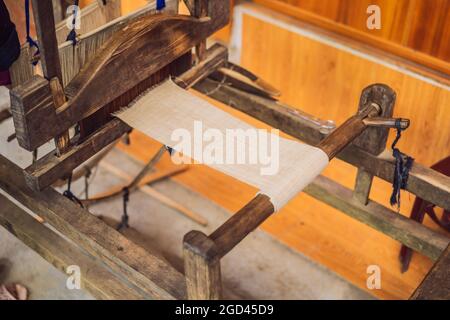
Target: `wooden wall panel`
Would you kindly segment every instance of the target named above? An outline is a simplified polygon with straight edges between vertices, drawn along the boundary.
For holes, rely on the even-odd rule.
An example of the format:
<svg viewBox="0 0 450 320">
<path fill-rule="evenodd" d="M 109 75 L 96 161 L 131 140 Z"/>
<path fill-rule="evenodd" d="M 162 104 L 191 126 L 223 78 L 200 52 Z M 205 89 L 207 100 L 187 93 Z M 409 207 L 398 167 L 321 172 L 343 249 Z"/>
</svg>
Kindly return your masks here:
<svg viewBox="0 0 450 320">
<path fill-rule="evenodd" d="M 392 41 L 446 60 L 450 62 L 450 50 L 448 33 L 450 28 L 450 0 L 444 0 L 323 0 L 319 1 L 313 0 L 275 0 L 275 2 L 284 2 L 295 8 L 303 9 L 334 21 L 351 27 Z M 377 5 L 381 8 L 382 26 L 381 30 L 368 30 L 366 26 L 367 15 L 366 10 L 368 5 Z M 447 33 L 447 38 L 443 37 Z"/>
<path fill-rule="evenodd" d="M 241 59 L 241 64 L 268 80 L 274 85 L 281 89 L 283 101 L 321 118 L 334 120 L 339 124 L 355 112 L 361 91 L 365 87 L 373 83 L 380 82 L 390 85 L 397 93 L 397 101 L 394 115 L 410 118 L 412 123 L 410 129 L 405 133 L 400 145 L 402 149 L 416 157 L 418 161 L 428 166 L 450 154 L 450 115 L 448 111 L 450 106 L 450 94 L 448 86 L 423 81 L 420 77 L 416 77 L 381 64 L 370 61 L 363 57 L 331 47 L 326 44 L 307 38 L 285 29 L 244 14 Z M 284 20 L 295 25 L 295 21 L 288 19 Z M 264 39 L 264 41 L 253 41 L 253 39 Z M 391 131 L 390 142 L 394 135 Z"/>
<path fill-rule="evenodd" d="M 450 0 L 323 0 L 319 1 L 311 0 L 254 0 L 254 2 L 259 3 L 275 10 L 295 17 L 331 30 L 409 59 L 416 61 L 436 70 L 449 74 L 450 50 Z M 381 10 L 381 17 L 382 23 L 381 30 L 369 30 L 366 26 L 367 15 L 367 7 L 372 4 L 378 5 Z M 437 58 L 442 62 L 436 61 L 432 58 Z M 425 53 L 424 57 L 418 53 Z"/>
</svg>

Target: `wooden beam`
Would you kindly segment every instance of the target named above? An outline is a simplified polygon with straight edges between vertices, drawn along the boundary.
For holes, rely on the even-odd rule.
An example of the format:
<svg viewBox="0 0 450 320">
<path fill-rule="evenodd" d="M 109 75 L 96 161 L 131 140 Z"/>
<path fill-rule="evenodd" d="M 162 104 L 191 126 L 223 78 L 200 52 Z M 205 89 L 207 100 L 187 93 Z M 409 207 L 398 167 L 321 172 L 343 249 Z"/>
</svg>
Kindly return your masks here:
<svg viewBox="0 0 450 320">
<path fill-rule="evenodd" d="M 33 11 L 40 52 L 40 59 L 44 76 L 47 80 L 51 81 L 50 86 L 54 101 L 55 108 L 58 108 L 63 105 L 66 101 L 63 89 L 61 85 L 63 80 L 55 27 L 55 21 L 52 0 L 33 0 Z M 68 127 L 65 131 L 61 131 L 54 135 L 56 148 L 58 156 L 66 151 L 70 141 Z M 36 120 L 46 122 L 45 119 L 41 118 Z"/>
<path fill-rule="evenodd" d="M 193 15 L 195 14 L 194 5 L 195 7 L 194 1 L 196 0 L 183 0 L 190 14 Z"/>
<path fill-rule="evenodd" d="M 209 0 L 194 0 L 194 12 L 193 16 L 197 18 L 203 18 L 207 16 L 208 10 Z M 206 38 L 205 38 L 196 45 L 195 50 L 197 61 L 197 63 L 201 62 L 205 57 L 205 55 L 207 47 Z"/>
<path fill-rule="evenodd" d="M 243 68 L 238 65 L 228 62 L 226 68 L 221 68 L 216 72 L 211 75 L 210 78 L 219 82 L 224 83 L 228 85 L 237 89 L 264 97 L 272 99 L 281 95 L 281 92 L 265 81 L 249 71 Z"/>
<path fill-rule="evenodd" d="M 55 77 L 50 80 L 50 89 L 52 93 L 54 106 L 57 108 L 63 105 L 66 101 L 66 97 L 62 86 L 60 81 L 58 77 Z M 63 133 L 59 135 L 54 139 L 56 148 L 56 156 L 60 157 L 63 154 L 69 149 L 70 145 L 70 136 L 68 130 Z"/>
<path fill-rule="evenodd" d="M 66 274 L 67 266 L 76 265 L 80 267 L 82 289 L 84 289 L 98 299 L 118 299 L 122 300 L 135 299 L 147 299 L 151 298 L 139 289 L 128 284 L 122 279 L 107 269 L 101 262 L 96 260 L 81 250 L 72 243 L 66 240 L 38 221 L 22 209 L 17 206 L 4 196 L 0 194 L 0 224 L 13 235 L 23 242 L 29 247 L 62 272 Z"/>
<path fill-rule="evenodd" d="M 352 190 L 346 188 L 330 179 L 323 176 L 318 176 L 303 192 L 339 210 L 357 220 L 373 228 L 427 256 L 434 260 L 438 259 L 440 255 L 450 242 L 450 238 L 432 230 L 423 225 L 416 222 L 373 201 L 369 200 L 366 206 L 353 198 Z"/>
<path fill-rule="evenodd" d="M 33 14 L 38 38 L 40 53 L 40 59 L 44 76 L 49 80 L 55 77 L 59 79 L 60 83 L 62 83 L 62 74 L 55 28 L 55 23 L 52 0 L 32 0 Z"/>
<path fill-rule="evenodd" d="M 40 216 L 62 234 L 73 241 L 81 248 L 91 255 L 103 261 L 111 271 L 124 278 L 129 282 L 140 288 L 148 295 L 155 299 L 182 299 L 186 297 L 186 292 L 184 286 L 184 277 L 165 261 L 160 258 L 149 253 L 122 236 L 119 232 L 107 226 L 100 220 L 51 188 L 41 192 L 35 192 L 27 187 L 21 169 L 6 158 L 0 155 L 0 187 L 12 197 L 36 214 Z"/>
<path fill-rule="evenodd" d="M 220 259 L 218 256 L 215 243 L 204 234 L 198 231 L 192 231 L 184 236 L 183 244 L 184 266 L 186 279 L 187 293 L 189 300 L 217 300 L 222 298 L 222 289 L 220 263 Z"/>
<path fill-rule="evenodd" d="M 373 179 L 373 175 L 360 168 L 358 168 L 356 179 L 355 188 L 353 192 L 353 197 L 362 204 L 365 205 L 368 203 L 371 188 Z"/>
<path fill-rule="evenodd" d="M 229 252 L 251 232 L 264 222 L 267 218 L 273 214 L 275 210 L 273 205 L 268 196 L 261 194 L 259 194 L 245 206 L 230 218 L 222 225 L 212 233 L 209 237 L 216 245 L 218 258 L 221 258 Z"/>
<path fill-rule="evenodd" d="M 422 282 L 412 295 L 410 299 L 415 300 L 450 300 L 450 245 L 449 245 L 429 272 L 426 276 Z"/>
<path fill-rule="evenodd" d="M 54 150 L 36 161 L 24 171 L 27 183 L 33 190 L 42 190 L 50 186 L 56 181 L 71 172 L 84 162 L 110 144 L 121 137 L 124 133 L 131 129 L 123 122 L 118 119 L 114 119 L 108 123 L 97 131 L 88 139 L 79 144 L 74 146 L 68 151 L 60 156 L 56 155 Z"/>
<path fill-rule="evenodd" d="M 188 89 L 207 77 L 216 70 L 221 67 L 225 65 L 228 59 L 228 49 L 220 44 L 216 43 L 209 49 L 205 52 L 204 59 L 196 65 L 189 70 L 184 73 L 179 77 L 174 78 L 174 82 L 182 88 Z"/>
<path fill-rule="evenodd" d="M 380 84 L 373 84 L 364 89 L 360 98 L 358 110 L 361 111 L 371 104 L 375 104 L 379 109 L 379 119 L 391 119 L 393 116 L 393 111 L 396 99 L 396 93 L 391 88 L 386 85 Z M 389 132 L 389 128 L 382 126 L 370 126 L 355 140 L 353 144 L 371 154 L 376 156 L 385 150 Z"/>
<path fill-rule="evenodd" d="M 357 115 L 351 117 L 340 126 L 324 138 L 317 146 L 319 148 L 327 154 L 330 160 L 335 157 L 338 153 L 351 143 L 367 129 L 367 126 L 365 125 L 363 120 L 371 114 L 376 114 L 377 109 L 370 105 L 364 112 L 356 114 Z"/>
<path fill-rule="evenodd" d="M 209 79 L 205 79 L 193 88 L 208 95 L 213 98 L 245 113 L 311 145 L 317 145 L 327 134 L 321 132 L 324 127 L 318 124 L 323 121 L 313 118 L 305 119 L 306 117 L 293 108 L 264 98 L 229 87 L 225 84 L 218 86 L 218 83 Z M 450 210 L 450 178 L 431 169 L 425 167 L 415 162 L 410 172 L 406 190 L 440 207 Z M 393 182 L 394 162 L 373 155 L 351 144 L 336 156 L 341 159 L 389 182 Z"/>
<path fill-rule="evenodd" d="M 386 122 L 386 119 L 392 119 L 394 106 L 396 97 L 396 93 L 389 87 L 385 85 L 371 85 L 363 90 L 360 100 L 358 109 L 361 111 L 369 104 L 376 104 L 379 108 L 379 122 L 382 121 Z M 385 150 L 389 132 L 389 127 L 379 126 L 370 126 L 354 141 L 353 145 L 360 148 L 377 157 L 381 152 Z M 361 168 L 358 168 L 356 179 L 355 188 L 353 196 L 364 205 L 368 203 L 371 187 L 372 187 L 373 175 Z M 364 123 L 368 126 L 368 120 L 376 118 L 374 117 L 364 119 Z"/>
</svg>

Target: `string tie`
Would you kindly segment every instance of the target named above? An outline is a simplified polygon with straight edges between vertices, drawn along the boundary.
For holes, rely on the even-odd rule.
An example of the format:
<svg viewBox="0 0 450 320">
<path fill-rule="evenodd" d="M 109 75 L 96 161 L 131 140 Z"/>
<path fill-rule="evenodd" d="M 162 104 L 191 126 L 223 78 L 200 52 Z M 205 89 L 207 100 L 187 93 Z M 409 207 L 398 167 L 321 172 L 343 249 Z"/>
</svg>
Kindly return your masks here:
<svg viewBox="0 0 450 320">
<path fill-rule="evenodd" d="M 401 190 L 406 188 L 407 183 L 409 176 L 409 172 L 411 168 L 414 161 L 413 158 L 402 153 L 396 146 L 401 137 L 401 134 L 404 129 L 402 129 L 400 119 L 397 119 L 395 125 L 396 131 L 397 129 L 397 134 L 395 139 L 391 146 L 395 160 L 395 164 L 393 182 L 393 191 L 390 198 L 390 203 L 392 206 L 397 205 L 397 208 L 400 209 L 400 200 Z"/>
<path fill-rule="evenodd" d="M 71 174 L 68 179 L 67 182 L 67 190 L 62 194 L 71 201 L 77 204 L 82 208 L 84 208 L 83 203 L 75 196 L 71 190 L 72 174 Z"/>
<path fill-rule="evenodd" d="M 30 9 L 29 0 L 25 0 L 25 7 L 26 27 L 26 40 L 30 47 L 30 49 L 34 47 L 36 50 L 34 54 L 33 53 L 33 58 L 31 62 L 33 66 L 37 65 L 39 61 L 39 57 L 40 53 L 39 47 L 36 41 L 31 37 L 30 32 Z"/>
</svg>

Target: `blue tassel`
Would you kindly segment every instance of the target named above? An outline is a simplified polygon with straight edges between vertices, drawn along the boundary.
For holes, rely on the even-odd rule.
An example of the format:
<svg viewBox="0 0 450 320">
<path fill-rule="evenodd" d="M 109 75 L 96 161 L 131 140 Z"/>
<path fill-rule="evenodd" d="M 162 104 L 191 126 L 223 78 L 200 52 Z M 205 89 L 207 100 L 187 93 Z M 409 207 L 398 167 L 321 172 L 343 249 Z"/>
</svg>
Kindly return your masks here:
<svg viewBox="0 0 450 320">
<path fill-rule="evenodd" d="M 172 156 L 174 153 L 175 152 L 174 149 L 166 145 L 167 146 L 165 146 L 170 156 Z"/>
<path fill-rule="evenodd" d="M 77 15 L 79 8 L 79 0 L 75 0 L 74 5 L 78 8 L 73 11 L 72 29 L 69 33 L 66 39 L 66 41 L 71 41 L 74 47 L 77 43 L 77 39 L 76 26 Z"/>
<path fill-rule="evenodd" d="M 39 47 L 37 43 L 30 35 L 30 17 L 29 0 L 25 0 L 25 6 L 26 26 L 26 40 L 29 44 L 30 48 L 36 48 L 36 52 L 34 53 L 34 57 L 35 57 L 39 56 L 40 52 Z M 33 59 L 32 63 L 35 67 L 37 64 L 39 60 L 37 59 Z"/>
<path fill-rule="evenodd" d="M 400 209 L 400 199 L 401 189 L 405 189 L 408 179 L 410 170 L 412 166 L 414 159 L 402 153 L 399 149 L 395 147 L 401 137 L 402 129 L 400 125 L 400 120 L 397 120 L 396 125 L 397 135 L 391 147 L 393 151 L 393 156 L 395 159 L 395 165 L 393 181 L 393 191 L 390 198 L 390 203 L 392 206 L 397 205 L 397 208 Z"/>
<path fill-rule="evenodd" d="M 159 10 L 163 10 L 161 9 L 165 8 L 166 5 L 165 0 L 157 0 L 156 9 Z"/>
</svg>

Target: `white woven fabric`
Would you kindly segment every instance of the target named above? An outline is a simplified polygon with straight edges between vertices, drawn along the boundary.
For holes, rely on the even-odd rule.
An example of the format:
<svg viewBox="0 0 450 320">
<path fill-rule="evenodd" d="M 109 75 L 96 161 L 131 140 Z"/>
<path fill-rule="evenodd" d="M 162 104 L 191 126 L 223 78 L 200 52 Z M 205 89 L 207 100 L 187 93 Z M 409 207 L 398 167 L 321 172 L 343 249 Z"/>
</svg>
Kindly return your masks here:
<svg viewBox="0 0 450 320">
<path fill-rule="evenodd" d="M 204 133 L 209 130 L 214 136 L 221 135 L 226 138 L 228 132 L 239 130 L 257 131 L 257 129 L 221 110 L 215 107 L 206 101 L 190 93 L 169 80 L 140 97 L 132 106 L 119 112 L 115 115 L 132 127 L 168 146 L 169 146 L 200 163 L 204 163 L 215 169 L 258 188 L 262 194 L 269 196 L 276 210 L 281 208 L 319 175 L 329 162 L 328 156 L 320 149 L 291 140 L 286 139 L 269 133 L 266 138 L 258 141 L 276 141 L 271 139 L 277 139 L 278 143 L 279 157 L 270 160 L 277 161 L 275 175 L 273 170 L 269 170 L 267 163 L 253 162 L 249 161 L 250 155 L 260 152 L 261 144 L 253 144 L 245 140 L 246 150 L 246 162 L 233 164 L 217 162 L 213 163 L 203 161 L 203 154 L 194 148 L 181 150 L 177 146 L 178 141 L 173 139 L 182 128 L 194 137 L 198 137 L 199 122 Z M 231 149 L 227 148 L 225 152 L 230 152 L 236 156 L 238 152 L 237 148 Z M 191 144 L 199 145 L 198 141 Z M 229 154 L 223 156 L 224 160 Z"/>
</svg>

